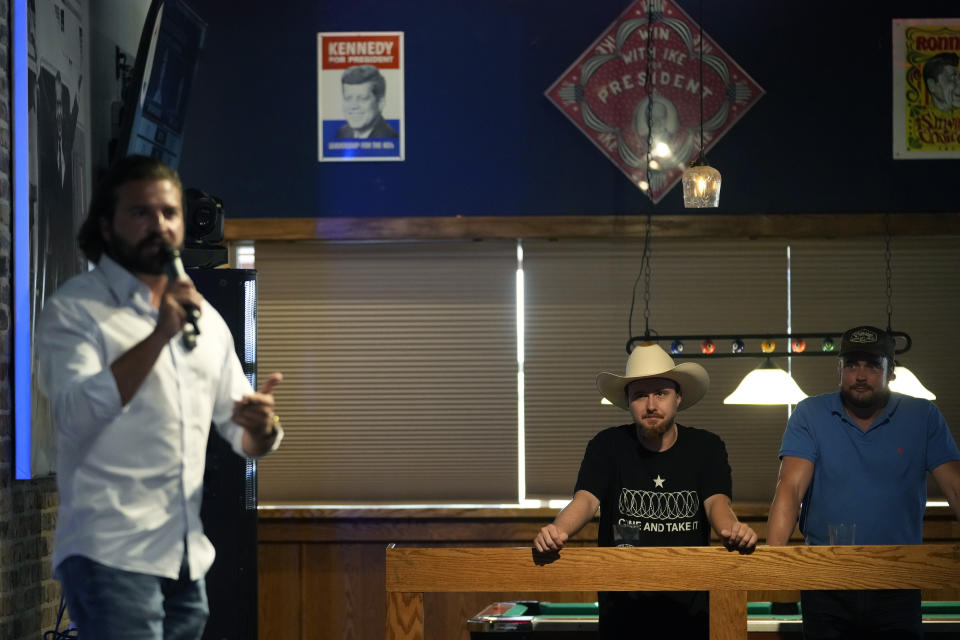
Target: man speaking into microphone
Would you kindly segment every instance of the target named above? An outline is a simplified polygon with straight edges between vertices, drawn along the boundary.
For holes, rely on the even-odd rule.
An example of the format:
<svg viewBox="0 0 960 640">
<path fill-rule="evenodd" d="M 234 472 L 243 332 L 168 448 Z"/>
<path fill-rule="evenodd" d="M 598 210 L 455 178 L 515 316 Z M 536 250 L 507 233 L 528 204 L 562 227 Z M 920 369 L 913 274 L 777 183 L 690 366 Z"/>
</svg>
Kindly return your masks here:
<svg viewBox="0 0 960 640">
<path fill-rule="evenodd" d="M 203 577 L 214 560 L 214 549 L 203 533 L 200 516 L 206 448 L 211 421 L 238 455 L 256 457 L 277 449 L 283 435 L 274 407 L 273 389 L 283 377 L 276 372 L 255 392 L 243 374 L 227 325 L 186 276 L 179 278 L 168 247 L 181 248 L 184 239 L 183 190 L 177 173 L 155 159 L 130 155 L 111 168 L 95 192 L 79 237 L 80 247 L 96 269 L 70 279 L 45 303 L 36 334 L 40 388 L 50 399 L 58 445 L 57 478 L 60 500 L 53 555 L 54 575 L 61 583 L 70 614 L 82 637 L 100 640 L 135 638 L 147 640 L 200 639 L 208 613 Z M 195 345 L 178 338 L 186 325 L 198 330 Z"/>
</svg>

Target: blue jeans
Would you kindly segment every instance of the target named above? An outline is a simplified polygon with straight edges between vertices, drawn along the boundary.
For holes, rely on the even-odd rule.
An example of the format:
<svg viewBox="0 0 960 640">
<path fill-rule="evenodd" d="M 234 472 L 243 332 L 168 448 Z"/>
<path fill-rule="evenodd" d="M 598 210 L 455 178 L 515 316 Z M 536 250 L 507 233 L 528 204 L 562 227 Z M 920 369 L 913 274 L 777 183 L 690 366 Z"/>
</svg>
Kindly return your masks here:
<svg viewBox="0 0 960 640">
<path fill-rule="evenodd" d="M 80 640 L 200 640 L 208 617 L 208 606 L 204 580 L 191 581 L 185 560 L 177 580 L 126 571 L 108 567 L 82 556 L 70 556 L 58 566 L 57 571 L 72 622 L 77 626 Z"/>
</svg>

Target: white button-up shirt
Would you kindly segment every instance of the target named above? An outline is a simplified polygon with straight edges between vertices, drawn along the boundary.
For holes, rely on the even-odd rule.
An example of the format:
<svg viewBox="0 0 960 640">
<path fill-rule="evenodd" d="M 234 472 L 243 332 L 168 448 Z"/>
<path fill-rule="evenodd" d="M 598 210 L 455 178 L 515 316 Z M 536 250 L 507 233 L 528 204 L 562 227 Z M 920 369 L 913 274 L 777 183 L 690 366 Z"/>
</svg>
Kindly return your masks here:
<svg viewBox="0 0 960 640">
<path fill-rule="evenodd" d="M 58 443 L 57 474 L 60 503 L 53 555 L 53 567 L 71 555 L 81 555 L 113 568 L 171 578 L 178 577 L 186 540 L 191 580 L 201 578 L 213 563 L 215 549 L 203 533 L 200 512 L 207 440 L 212 421 L 237 454 L 242 455 L 242 428 L 231 420 L 234 402 L 252 391 L 235 353 L 231 333 L 220 315 L 204 301 L 196 349 L 187 352 L 178 336 L 170 341 L 127 406 L 123 406 L 110 364 L 153 332 L 158 314 L 146 285 L 104 254 L 95 270 L 72 278 L 44 305 L 36 334 L 39 385 L 50 401 Z"/>
</svg>

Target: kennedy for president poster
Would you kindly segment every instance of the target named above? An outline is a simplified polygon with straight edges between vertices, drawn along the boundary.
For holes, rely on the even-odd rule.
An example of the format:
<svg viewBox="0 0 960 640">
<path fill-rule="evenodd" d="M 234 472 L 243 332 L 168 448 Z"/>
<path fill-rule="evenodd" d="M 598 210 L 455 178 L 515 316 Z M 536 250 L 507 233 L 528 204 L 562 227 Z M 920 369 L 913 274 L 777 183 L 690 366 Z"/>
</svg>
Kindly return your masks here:
<svg viewBox="0 0 960 640">
<path fill-rule="evenodd" d="M 395 161 L 404 159 L 404 91 L 403 32 L 329 32 L 318 34 L 318 125 L 320 161 Z"/>
</svg>

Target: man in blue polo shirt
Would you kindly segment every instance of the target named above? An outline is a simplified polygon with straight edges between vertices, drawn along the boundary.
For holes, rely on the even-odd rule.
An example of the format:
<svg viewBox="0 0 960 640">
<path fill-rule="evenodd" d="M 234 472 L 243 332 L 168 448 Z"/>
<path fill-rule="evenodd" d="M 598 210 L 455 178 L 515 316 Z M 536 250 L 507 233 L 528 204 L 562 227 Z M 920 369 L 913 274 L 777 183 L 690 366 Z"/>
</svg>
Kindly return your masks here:
<svg viewBox="0 0 960 640">
<path fill-rule="evenodd" d="M 855 544 L 921 544 L 923 518 L 927 494 L 926 473 L 931 472 L 947 497 L 954 512 L 960 519 L 960 452 L 939 409 L 929 401 L 889 391 L 888 382 L 893 379 L 895 341 L 887 332 L 868 325 L 846 330 L 840 343 L 840 390 L 800 401 L 787 424 L 780 452 L 781 464 L 776 494 L 770 510 L 767 541 L 771 545 L 785 545 L 798 522 L 808 545 L 829 545 L 828 524 L 855 524 Z M 805 639 L 880 637 L 922 639 L 919 590 L 893 591 L 804 591 L 801 596 Z"/>
</svg>

